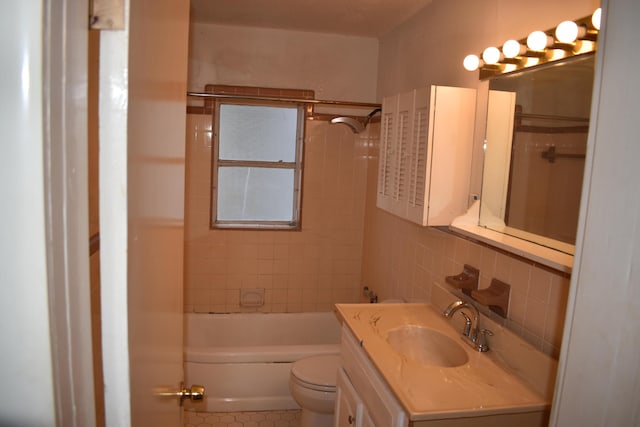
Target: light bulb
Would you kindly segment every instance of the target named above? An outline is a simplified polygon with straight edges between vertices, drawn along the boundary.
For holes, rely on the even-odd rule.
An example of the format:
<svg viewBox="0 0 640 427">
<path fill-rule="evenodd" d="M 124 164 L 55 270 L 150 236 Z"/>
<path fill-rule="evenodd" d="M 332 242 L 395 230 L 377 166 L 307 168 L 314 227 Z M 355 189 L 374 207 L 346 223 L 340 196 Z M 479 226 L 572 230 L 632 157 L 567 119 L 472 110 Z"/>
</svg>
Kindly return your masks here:
<svg viewBox="0 0 640 427">
<path fill-rule="evenodd" d="M 509 40 L 504 43 L 502 50 L 503 53 L 506 58 L 514 58 L 524 53 L 521 45 L 518 41 L 514 40 Z"/>
<path fill-rule="evenodd" d="M 578 26 L 575 22 L 571 21 L 563 21 L 556 27 L 555 34 L 557 40 L 562 43 L 573 43 L 578 37 Z"/>
<path fill-rule="evenodd" d="M 531 50 L 538 51 L 542 51 L 550 45 L 550 40 L 548 40 L 552 38 L 542 31 L 534 31 L 528 36 L 527 41 L 527 45 Z"/>
<path fill-rule="evenodd" d="M 592 17 L 591 21 L 593 26 L 596 30 L 600 30 L 601 24 L 601 8 L 597 8 L 592 15 Z"/>
<path fill-rule="evenodd" d="M 472 55 L 467 55 L 464 59 L 463 64 L 464 68 L 469 71 L 474 71 L 478 69 L 480 65 L 480 60 L 477 55 L 476 55 L 470 54 Z"/>
<path fill-rule="evenodd" d="M 490 65 L 495 64 L 499 62 L 501 54 L 499 50 L 495 47 L 488 47 L 483 51 L 482 58 L 486 64 Z"/>
</svg>

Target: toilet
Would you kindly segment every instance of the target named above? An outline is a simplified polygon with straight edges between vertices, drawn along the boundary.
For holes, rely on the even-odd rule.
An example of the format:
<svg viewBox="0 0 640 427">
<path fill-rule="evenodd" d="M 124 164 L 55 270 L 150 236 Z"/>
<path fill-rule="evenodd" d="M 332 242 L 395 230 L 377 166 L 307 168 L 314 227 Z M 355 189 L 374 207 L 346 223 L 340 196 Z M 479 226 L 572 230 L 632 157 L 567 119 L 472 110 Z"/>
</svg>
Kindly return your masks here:
<svg viewBox="0 0 640 427">
<path fill-rule="evenodd" d="M 332 427 L 336 392 L 336 383 L 337 373 L 341 363 L 339 355 L 321 355 L 301 359 L 293 363 L 290 371 L 289 386 L 292 397 L 302 408 L 301 421 L 301 427 Z"/>
</svg>

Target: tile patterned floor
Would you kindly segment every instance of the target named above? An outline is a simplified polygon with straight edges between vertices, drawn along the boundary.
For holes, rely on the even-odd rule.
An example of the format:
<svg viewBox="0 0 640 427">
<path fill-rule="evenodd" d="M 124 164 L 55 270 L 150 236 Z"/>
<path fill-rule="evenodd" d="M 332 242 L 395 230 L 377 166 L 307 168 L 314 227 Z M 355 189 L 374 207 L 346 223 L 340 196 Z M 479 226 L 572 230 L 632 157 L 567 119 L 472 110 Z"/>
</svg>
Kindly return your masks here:
<svg viewBox="0 0 640 427">
<path fill-rule="evenodd" d="M 210 413 L 204 412 L 184 411 L 184 427 L 299 427 L 300 410 L 292 410 L 289 411 L 240 412 L 226 413 Z"/>
</svg>

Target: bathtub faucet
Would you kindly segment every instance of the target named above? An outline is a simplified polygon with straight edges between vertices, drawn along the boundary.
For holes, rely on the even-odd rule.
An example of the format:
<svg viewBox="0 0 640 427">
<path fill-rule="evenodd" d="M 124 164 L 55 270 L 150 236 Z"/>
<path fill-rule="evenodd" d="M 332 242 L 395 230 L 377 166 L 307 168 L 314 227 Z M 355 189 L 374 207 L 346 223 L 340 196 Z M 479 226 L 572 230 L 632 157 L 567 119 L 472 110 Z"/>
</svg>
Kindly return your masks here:
<svg viewBox="0 0 640 427">
<path fill-rule="evenodd" d="M 378 297 L 373 291 L 368 288 L 368 286 L 365 286 L 363 289 L 363 295 L 367 298 L 368 298 L 370 303 L 377 303 L 378 301 Z"/>
<path fill-rule="evenodd" d="M 473 320 L 463 311 L 460 312 L 465 319 L 465 326 L 462 335 L 466 342 L 479 352 L 485 352 L 489 350 L 489 348 L 486 337 L 494 334 L 489 330 L 480 328 L 480 318 L 478 309 L 474 305 L 461 300 L 457 300 L 452 303 L 444 310 L 443 315 L 447 318 L 451 318 L 456 311 L 463 309 L 470 309 L 473 313 Z"/>
</svg>

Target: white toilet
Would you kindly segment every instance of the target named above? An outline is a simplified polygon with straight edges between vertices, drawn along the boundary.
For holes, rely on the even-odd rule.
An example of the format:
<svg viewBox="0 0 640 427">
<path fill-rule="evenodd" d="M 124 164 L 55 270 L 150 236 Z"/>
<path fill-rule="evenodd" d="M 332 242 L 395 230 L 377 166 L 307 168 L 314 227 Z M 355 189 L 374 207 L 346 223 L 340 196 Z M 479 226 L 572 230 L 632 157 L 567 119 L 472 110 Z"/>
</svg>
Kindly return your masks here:
<svg viewBox="0 0 640 427">
<path fill-rule="evenodd" d="M 295 401 L 302 407 L 301 422 L 301 427 L 329 427 L 333 425 L 333 415 L 335 402 L 337 373 L 340 366 L 340 355 L 322 355 L 304 358 L 293 363 L 291 369 L 289 383 L 291 394 Z"/>
</svg>

